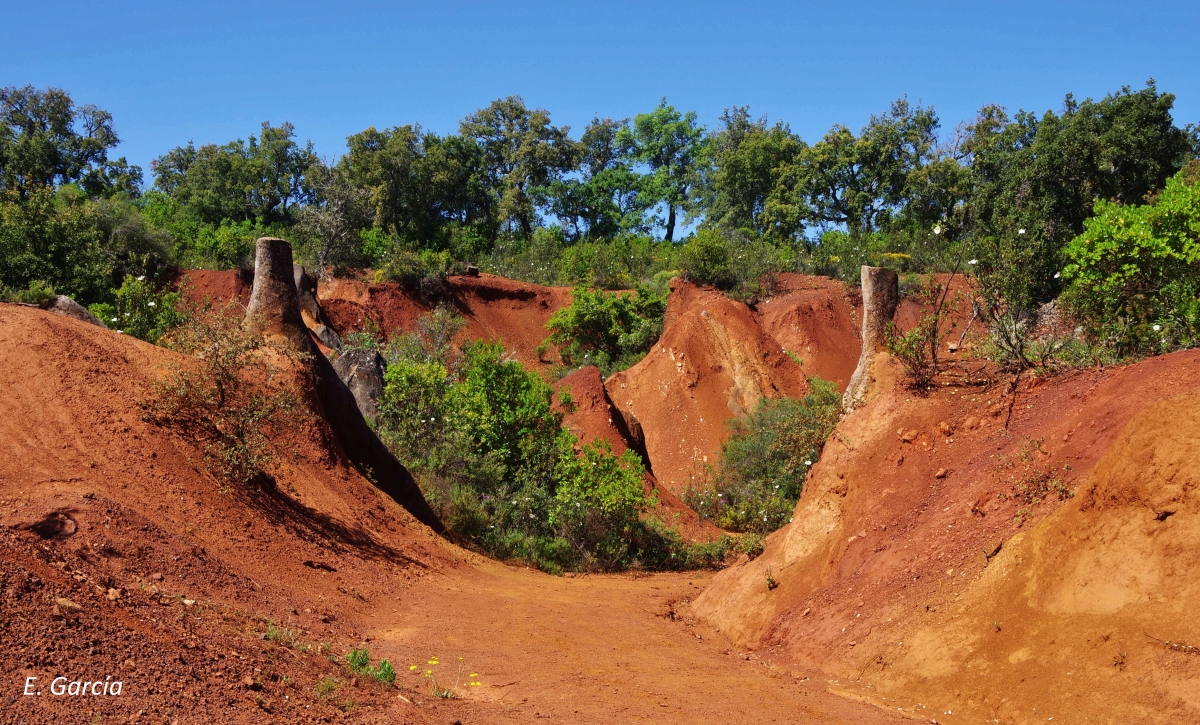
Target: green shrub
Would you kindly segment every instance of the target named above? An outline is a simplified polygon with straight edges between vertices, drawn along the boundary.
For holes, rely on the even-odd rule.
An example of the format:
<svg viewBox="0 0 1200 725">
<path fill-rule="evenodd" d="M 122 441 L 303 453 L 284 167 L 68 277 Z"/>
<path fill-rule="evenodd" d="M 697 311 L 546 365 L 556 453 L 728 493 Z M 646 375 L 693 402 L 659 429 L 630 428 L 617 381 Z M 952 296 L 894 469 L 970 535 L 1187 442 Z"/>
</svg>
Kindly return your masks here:
<svg viewBox="0 0 1200 725">
<path fill-rule="evenodd" d="M 179 293 L 163 290 L 155 291 L 143 276 L 135 277 L 127 275 L 122 284 L 113 294 L 115 301 L 111 303 L 106 302 L 89 304 L 89 310 L 110 328 L 155 343 L 166 333 L 179 325 L 183 320 L 183 315 L 177 308 L 179 301 Z"/>
<path fill-rule="evenodd" d="M 26 289 L 14 290 L 0 286 L 0 302 L 36 305 L 40 307 L 48 307 L 56 300 L 57 295 L 53 287 L 39 280 L 33 280 Z"/>
<path fill-rule="evenodd" d="M 572 294 L 572 304 L 555 312 L 545 326 L 551 333 L 547 341 L 558 346 L 563 363 L 568 366 L 597 365 L 605 376 L 632 366 L 650 350 L 660 335 L 666 307 L 665 295 L 653 293 L 643 286 L 633 293 L 613 293 L 575 288 Z"/>
<path fill-rule="evenodd" d="M 201 309 L 188 311 L 182 323 L 159 341 L 165 346 L 194 357 L 194 364 L 172 366 L 167 376 L 154 384 L 152 398 L 141 402 L 147 421 L 174 428 L 202 447 L 208 471 L 224 485 L 244 484 L 260 477 L 275 457 L 271 440 L 291 430 L 305 415 L 299 398 L 286 383 L 274 359 L 281 357 L 299 360 L 299 352 L 267 342 L 243 328 L 239 305 L 235 302 L 219 310 Z"/>
<path fill-rule="evenodd" d="M 1200 185 L 1184 171 L 1171 178 L 1152 204 L 1124 206 L 1106 200 L 1096 202 L 1095 216 L 1084 223 L 1085 231 L 1066 246 L 1064 276 L 1070 283 L 1064 297 L 1065 305 L 1085 327 L 1090 336 L 1122 355 L 1158 353 L 1200 345 Z"/>
<path fill-rule="evenodd" d="M 604 569 L 618 568 L 629 561 L 633 535 L 643 511 L 657 502 L 645 497 L 643 480 L 646 472 L 637 454 L 627 450 L 617 457 L 606 440 L 599 438 L 583 448 L 581 455 L 562 456 L 555 472 L 557 483 L 554 502 L 550 512 L 550 523 L 559 535 L 575 547 L 577 559 L 587 564 L 594 562 Z"/>
<path fill-rule="evenodd" d="M 789 521 L 799 497 L 809 467 L 818 460 L 822 447 L 839 419 L 841 408 L 841 396 L 833 383 L 813 377 L 810 381 L 810 393 L 803 399 L 781 399 L 763 402 L 744 420 L 734 420 L 731 424 L 731 435 L 723 446 L 721 463 L 714 471 L 710 485 L 685 491 L 684 500 L 702 515 L 727 530 L 765 534 L 773 531 Z"/>
<path fill-rule="evenodd" d="M 551 406 L 553 390 L 543 379 L 507 358 L 500 344 L 475 342 L 456 349 L 449 343 L 457 326 L 448 310 L 432 312 L 417 323 L 418 331 L 387 345 L 389 364 L 380 405 L 380 436 L 413 472 L 431 505 L 459 541 L 496 557 L 525 560 L 550 573 L 569 569 L 621 569 L 635 563 L 660 568 L 680 568 L 695 560 L 677 534 L 673 538 L 641 518 L 655 502 L 644 494 L 642 461 L 629 451 L 617 457 L 603 441 L 575 450 L 576 439 L 562 426 L 562 415 Z"/>
<path fill-rule="evenodd" d="M 731 287 L 735 283 L 727 238 L 718 231 L 707 229 L 701 229 L 683 244 L 678 254 L 679 270 L 686 278 L 698 284 L 715 286 L 723 289 Z"/>
</svg>

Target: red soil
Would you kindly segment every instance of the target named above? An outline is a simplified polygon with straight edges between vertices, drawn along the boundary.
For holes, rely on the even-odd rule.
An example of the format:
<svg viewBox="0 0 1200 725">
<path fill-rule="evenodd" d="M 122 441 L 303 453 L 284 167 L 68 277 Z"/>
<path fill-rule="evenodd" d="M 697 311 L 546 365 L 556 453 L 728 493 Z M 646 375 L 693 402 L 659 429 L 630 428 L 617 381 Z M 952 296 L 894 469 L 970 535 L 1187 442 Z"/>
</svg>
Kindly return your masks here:
<svg viewBox="0 0 1200 725">
<path fill-rule="evenodd" d="M 764 555 L 721 573 L 691 609 L 743 646 L 758 647 L 784 662 L 821 666 L 848 695 L 943 722 L 1200 722 L 1200 657 L 1196 656 L 1200 627 L 1185 613 L 1200 603 L 1200 587 L 1191 575 L 1200 563 L 1199 499 L 1200 461 L 1200 351 L 1158 357 L 1129 367 L 1085 371 L 1020 386 L 1008 428 L 1005 386 L 949 385 L 921 399 L 896 384 L 897 365 L 887 361 L 880 379 L 892 381 L 874 401 L 845 418 L 812 472 L 792 524 L 769 537 Z M 1020 487 L 1046 484 L 1044 500 L 1025 503 Z M 1050 483 L 1059 479 L 1076 495 L 1061 502 Z M 764 584 L 767 566 L 780 586 L 771 592 Z"/>
<path fill-rule="evenodd" d="M 680 611 L 709 578 L 698 574 L 558 578 L 490 562 L 438 539 L 341 461 L 320 421 L 301 422 L 277 446 L 273 489 L 223 489 L 206 473 L 194 441 L 143 421 L 138 403 L 168 367 L 189 362 L 164 349 L 40 310 L 0 304 L 0 573 L 0 666 L 10 673 L 3 699 L 10 722 L 348 722 L 630 722 L 899 722 L 894 716 L 827 693 L 815 670 L 779 667 L 753 653 L 735 652 L 722 636 L 684 617 Z M 328 659 L 361 645 L 397 664 L 397 687 L 384 687 Z M 423 678 L 406 667 L 438 669 L 440 683 L 452 684 L 458 656 L 483 684 L 456 702 L 433 699 Z M 53 697 L 45 689 L 59 674 L 75 679 L 124 681 L 121 697 Z M 291 631 L 307 650 L 261 638 L 272 622 Z M 336 679 L 332 692 L 319 697 L 317 687 L 325 677 Z M 42 697 L 20 694 L 31 675 Z M 443 665 L 424 664 L 439 655 Z"/>
<path fill-rule="evenodd" d="M 562 409 L 560 402 L 556 404 L 564 413 L 564 425 L 579 438 L 579 445 L 583 446 L 598 438 L 607 441 L 615 454 L 619 455 L 632 447 L 649 469 L 649 462 L 646 458 L 644 446 L 633 442 L 621 415 L 609 398 L 598 369 L 593 365 L 575 371 L 555 383 L 557 401 L 561 400 L 563 388 L 568 388 L 574 403 L 573 410 Z M 656 494 L 658 505 L 653 514 L 679 531 L 684 538 L 689 540 L 710 541 L 720 537 L 722 531 L 710 522 L 701 520 L 695 511 L 682 502 L 670 491 L 659 485 L 653 473 L 648 470 L 646 477 L 646 494 Z"/>
<path fill-rule="evenodd" d="M 861 291 L 829 278 L 785 273 L 779 280 L 780 292 L 756 307 L 755 317 L 764 330 L 785 349 L 802 359 L 800 365 L 806 376 L 815 376 L 835 382 L 844 391 L 856 367 L 862 349 L 861 332 L 862 319 Z"/>
<path fill-rule="evenodd" d="M 546 370 L 548 366 L 540 360 L 536 351 L 548 335 L 544 326 L 554 311 L 570 304 L 570 288 L 552 288 L 514 281 L 488 274 L 476 277 L 464 276 L 450 277 L 446 280 L 445 301 L 459 312 L 467 323 L 458 337 L 463 340 L 498 340 L 530 369 Z M 396 283 L 369 284 L 359 280 L 336 279 L 318 284 L 318 298 L 333 327 L 341 334 L 362 329 L 372 321 L 388 334 L 411 330 L 417 318 L 432 308 L 419 300 L 413 292 Z"/>
<path fill-rule="evenodd" d="M 217 303 L 222 303 L 236 299 L 244 305 L 248 303 L 254 275 L 243 273 L 237 269 L 216 271 L 210 270 L 189 270 L 184 272 L 180 281 L 182 288 L 188 291 L 190 297 L 197 302 L 207 299 Z"/>
<path fill-rule="evenodd" d="M 632 368 L 609 377 L 605 386 L 614 403 L 640 420 L 654 472 L 663 487 L 678 495 L 692 485 L 702 485 L 706 464 L 715 464 L 727 434 L 726 420 L 753 410 L 760 400 L 807 394 L 805 371 L 785 354 L 780 344 L 759 326 L 751 309 L 715 290 L 700 288 L 680 280 L 673 280 L 662 336 L 648 355 Z"/>
</svg>

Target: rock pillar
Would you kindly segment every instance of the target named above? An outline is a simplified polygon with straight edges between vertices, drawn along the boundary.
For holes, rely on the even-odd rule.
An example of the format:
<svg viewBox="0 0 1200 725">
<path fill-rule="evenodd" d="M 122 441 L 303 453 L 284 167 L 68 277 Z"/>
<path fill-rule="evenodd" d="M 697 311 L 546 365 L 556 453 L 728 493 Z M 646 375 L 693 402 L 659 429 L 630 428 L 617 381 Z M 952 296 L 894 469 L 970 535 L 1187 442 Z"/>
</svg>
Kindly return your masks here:
<svg viewBox="0 0 1200 725">
<path fill-rule="evenodd" d="M 367 424 L 352 393 L 338 376 L 329 360 L 319 351 L 302 319 L 294 277 L 291 245 L 284 240 L 264 237 L 257 240 L 255 277 L 245 323 L 252 331 L 289 342 L 307 355 L 309 369 L 313 382 L 313 398 L 319 414 L 323 415 L 345 456 L 368 480 L 436 532 L 443 533 L 444 527 L 425 499 L 410 473 L 394 456 Z"/>
<path fill-rule="evenodd" d="M 863 314 L 862 351 L 855 371 L 847 387 L 843 400 L 844 408 L 848 411 L 863 403 L 874 381 L 871 369 L 876 355 L 886 350 L 885 333 L 887 325 L 892 321 L 899 303 L 898 275 L 896 271 L 888 268 L 862 266 L 861 275 Z"/>
</svg>

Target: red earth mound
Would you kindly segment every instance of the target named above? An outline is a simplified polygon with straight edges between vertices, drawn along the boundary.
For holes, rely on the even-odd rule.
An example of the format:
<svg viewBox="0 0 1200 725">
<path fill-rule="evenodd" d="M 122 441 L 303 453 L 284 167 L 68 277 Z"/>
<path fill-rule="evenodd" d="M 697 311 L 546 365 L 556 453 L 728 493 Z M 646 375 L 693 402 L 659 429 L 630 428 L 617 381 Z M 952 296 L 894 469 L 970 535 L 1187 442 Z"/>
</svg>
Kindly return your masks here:
<svg viewBox="0 0 1200 725">
<path fill-rule="evenodd" d="M 898 383 L 897 363 L 884 359 L 879 397 L 844 418 L 812 472 L 791 524 L 769 537 L 764 554 L 721 573 L 690 610 L 737 641 L 785 661 L 819 665 L 836 678 L 835 687 L 867 702 L 942 722 L 1195 722 L 1200 720 L 1200 627 L 1183 614 L 1200 601 L 1194 576 L 1200 533 L 1197 514 L 1200 351 L 1158 357 L 1127 367 L 1085 371 L 1021 385 L 1014 399 L 1006 396 L 1007 383 L 988 386 L 962 378 L 919 399 Z M 768 566 L 778 587 L 766 587 Z"/>
<path fill-rule="evenodd" d="M 488 274 L 476 276 L 453 276 L 446 279 L 444 286 L 423 303 L 413 291 L 397 283 L 369 284 L 360 280 L 336 279 L 318 284 L 318 299 L 338 334 L 361 330 L 372 322 L 389 335 L 398 330 L 411 331 L 416 319 L 439 302 L 450 305 L 460 313 L 467 323 L 459 336 L 462 340 L 498 340 L 530 369 L 548 369 L 536 351 L 547 336 L 545 325 L 554 311 L 570 304 L 570 290 L 523 283 Z"/>
<path fill-rule="evenodd" d="M 787 351 L 800 359 L 800 367 L 807 376 L 816 376 L 836 383 L 840 390 L 845 390 L 858 362 L 862 346 L 861 336 L 862 314 L 861 291 L 830 278 L 796 274 L 783 274 L 779 280 L 779 290 L 776 295 L 757 305 L 753 315 L 765 331 Z"/>
<path fill-rule="evenodd" d="M 579 438 L 579 445 L 585 445 L 598 438 L 607 441 L 616 455 L 632 448 L 647 466 L 646 485 L 647 494 L 655 493 L 659 504 L 654 514 L 679 531 L 684 538 L 689 540 L 712 541 L 722 534 L 721 530 L 710 522 L 700 519 L 696 512 L 681 501 L 671 492 L 659 485 L 651 470 L 640 427 L 632 431 L 608 396 L 598 369 L 594 366 L 588 366 L 575 371 L 561 379 L 555 384 L 557 404 L 564 413 L 564 425 Z M 569 409 L 561 407 L 564 388 L 569 390 L 573 404 Z"/>
<path fill-rule="evenodd" d="M 207 299 L 217 303 L 222 303 L 232 300 L 238 300 L 244 305 L 248 303 L 253 282 L 252 272 L 233 269 L 235 270 L 188 270 L 183 273 L 181 279 L 177 281 L 196 303 Z"/>
<path fill-rule="evenodd" d="M 7 722 L 259 723 L 264 722 L 441 723 L 596 722 L 726 723 L 739 721 L 893 723 L 899 718 L 827 693 L 815 670 L 788 668 L 730 646 L 723 636 L 687 618 L 681 610 L 710 578 L 705 574 L 555 577 L 491 562 L 442 541 L 341 461 L 320 421 L 300 422 L 277 445 L 272 486 L 224 488 L 207 473 L 195 441 L 143 421 L 140 405 L 165 370 L 189 361 L 161 348 L 37 309 L 0 304 L 0 605 L 0 665 L 10 674 L 3 697 Z M 386 656 L 399 670 L 394 687 L 350 671 L 340 658 L 355 647 L 370 647 L 373 666 Z M 69 681 L 123 683 L 120 696 L 56 696 L 47 692 L 58 675 Z M 433 669 L 441 686 L 457 686 L 460 701 L 433 697 L 423 671 Z M 473 672 L 481 687 L 460 685 Z M 42 696 L 22 694 L 28 681 Z"/>
<path fill-rule="evenodd" d="M 706 464 L 716 463 L 727 432 L 726 420 L 751 412 L 761 399 L 806 395 L 808 387 L 804 370 L 785 354 L 781 345 L 761 328 L 747 305 L 731 300 L 720 292 L 675 279 L 672 283 L 662 336 L 648 355 L 633 367 L 610 377 L 605 384 L 610 397 L 621 410 L 640 422 L 655 475 L 663 487 L 678 495 L 690 486 L 702 484 Z"/>
</svg>

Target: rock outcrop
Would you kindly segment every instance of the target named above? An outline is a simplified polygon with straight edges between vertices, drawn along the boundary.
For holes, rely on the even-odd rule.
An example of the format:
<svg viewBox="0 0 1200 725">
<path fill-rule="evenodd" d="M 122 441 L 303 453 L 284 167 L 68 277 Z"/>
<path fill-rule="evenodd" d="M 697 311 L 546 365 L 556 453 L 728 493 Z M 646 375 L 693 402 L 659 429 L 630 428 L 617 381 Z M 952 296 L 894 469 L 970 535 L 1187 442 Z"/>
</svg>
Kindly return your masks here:
<svg viewBox="0 0 1200 725">
<path fill-rule="evenodd" d="M 66 295 L 58 295 L 55 299 L 46 309 L 51 312 L 73 318 L 87 323 L 106 328 L 104 323 L 85 307 Z"/>
<path fill-rule="evenodd" d="M 304 324 L 295 283 L 291 245 L 283 239 L 264 237 L 257 241 L 254 285 L 248 306 L 245 324 L 251 331 L 289 343 L 308 356 L 309 372 L 312 376 L 314 401 L 325 418 L 348 460 L 381 490 L 403 506 L 419 520 L 441 534 L 445 527 L 429 506 L 411 475 L 371 430 L 359 409 L 355 396 L 342 381 L 327 358 L 320 352 Z"/>
<path fill-rule="evenodd" d="M 374 350 L 352 349 L 342 353 L 333 363 L 333 367 L 339 377 L 352 393 L 363 416 L 372 421 L 376 419 L 379 413 L 377 403 L 382 394 L 384 386 L 384 376 L 387 366 L 383 357 Z"/>
<path fill-rule="evenodd" d="M 844 394 L 843 404 L 846 409 L 852 409 L 863 403 L 871 390 L 874 377 L 872 370 L 876 356 L 886 349 L 885 335 L 888 323 L 892 322 L 900 301 L 897 271 L 886 268 L 862 266 L 861 270 L 863 319 L 862 338 L 862 350 L 858 364 Z"/>
</svg>

